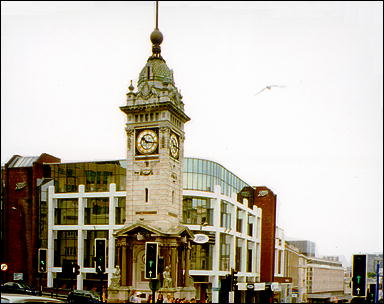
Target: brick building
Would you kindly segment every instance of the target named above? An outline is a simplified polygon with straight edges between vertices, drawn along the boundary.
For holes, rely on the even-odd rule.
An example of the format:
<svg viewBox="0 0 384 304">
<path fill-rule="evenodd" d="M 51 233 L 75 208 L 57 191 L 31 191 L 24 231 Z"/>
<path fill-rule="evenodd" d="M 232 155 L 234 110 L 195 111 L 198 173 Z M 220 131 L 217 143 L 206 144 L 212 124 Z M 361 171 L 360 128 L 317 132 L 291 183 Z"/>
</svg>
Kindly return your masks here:
<svg viewBox="0 0 384 304">
<path fill-rule="evenodd" d="M 50 175 L 44 168 L 43 163 L 60 162 L 60 158 L 44 153 L 39 156 L 25 157 L 14 155 L 4 166 L 2 177 L 2 228 L 1 251 L 2 263 L 8 264 L 8 271 L 4 273 L 2 278 L 5 282 L 12 280 L 15 273 L 23 274 L 23 280 L 29 283 L 35 283 L 34 278 L 36 278 L 37 252 L 41 244 L 39 244 L 39 193 L 38 189 L 41 179 Z"/>
</svg>

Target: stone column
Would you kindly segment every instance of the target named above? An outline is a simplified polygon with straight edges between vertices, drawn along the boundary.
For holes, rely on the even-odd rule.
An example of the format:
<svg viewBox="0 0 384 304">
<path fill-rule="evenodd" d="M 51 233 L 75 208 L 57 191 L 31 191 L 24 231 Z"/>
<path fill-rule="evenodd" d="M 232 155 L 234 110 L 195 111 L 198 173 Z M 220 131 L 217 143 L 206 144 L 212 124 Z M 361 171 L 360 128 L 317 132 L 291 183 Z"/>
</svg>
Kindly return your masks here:
<svg viewBox="0 0 384 304">
<path fill-rule="evenodd" d="M 188 287 L 189 287 L 191 283 L 189 278 L 190 262 L 190 250 L 189 241 L 188 244 L 185 249 L 185 280 L 184 278 L 185 286 Z"/>
<path fill-rule="evenodd" d="M 177 264 L 177 248 L 176 246 L 172 246 L 171 249 L 171 272 L 172 282 L 175 288 L 176 286 L 177 288 L 177 273 L 178 269 Z"/>
<path fill-rule="evenodd" d="M 126 248 L 127 262 L 127 269 L 126 286 L 132 286 L 133 272 L 133 247 L 132 245 L 128 245 Z"/>
<path fill-rule="evenodd" d="M 126 239 L 122 239 L 121 242 L 121 286 L 127 286 L 127 267 L 126 248 Z"/>
<path fill-rule="evenodd" d="M 183 252 L 184 251 L 182 246 L 179 246 L 177 249 L 178 258 L 177 269 L 178 276 L 177 277 L 177 287 L 180 286 L 184 286 L 183 277 L 184 260 L 183 262 L 184 255 Z"/>
</svg>

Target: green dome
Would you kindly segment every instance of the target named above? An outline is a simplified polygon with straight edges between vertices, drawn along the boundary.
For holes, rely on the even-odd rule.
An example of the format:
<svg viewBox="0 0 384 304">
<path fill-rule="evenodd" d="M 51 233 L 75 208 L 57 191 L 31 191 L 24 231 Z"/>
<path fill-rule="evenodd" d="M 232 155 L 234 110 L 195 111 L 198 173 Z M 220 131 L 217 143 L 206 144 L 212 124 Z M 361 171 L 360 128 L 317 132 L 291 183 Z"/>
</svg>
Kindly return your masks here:
<svg viewBox="0 0 384 304">
<path fill-rule="evenodd" d="M 139 75 L 139 79 L 138 84 L 142 83 L 143 81 L 154 80 L 165 82 L 174 84 L 173 83 L 173 74 L 171 70 L 170 70 L 163 59 L 151 57 L 152 58 L 149 58 L 146 64 L 142 70 Z"/>
</svg>

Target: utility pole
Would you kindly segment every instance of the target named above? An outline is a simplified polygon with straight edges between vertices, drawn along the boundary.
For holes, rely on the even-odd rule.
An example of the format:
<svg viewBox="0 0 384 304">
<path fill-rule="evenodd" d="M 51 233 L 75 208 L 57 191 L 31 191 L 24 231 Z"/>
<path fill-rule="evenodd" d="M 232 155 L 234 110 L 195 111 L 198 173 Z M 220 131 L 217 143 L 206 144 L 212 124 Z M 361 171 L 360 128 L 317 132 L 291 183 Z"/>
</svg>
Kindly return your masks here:
<svg viewBox="0 0 384 304">
<path fill-rule="evenodd" d="M 379 291 L 379 274 L 380 264 L 378 260 L 376 267 L 376 283 L 375 294 L 375 298 L 374 303 L 378 303 Z"/>
</svg>

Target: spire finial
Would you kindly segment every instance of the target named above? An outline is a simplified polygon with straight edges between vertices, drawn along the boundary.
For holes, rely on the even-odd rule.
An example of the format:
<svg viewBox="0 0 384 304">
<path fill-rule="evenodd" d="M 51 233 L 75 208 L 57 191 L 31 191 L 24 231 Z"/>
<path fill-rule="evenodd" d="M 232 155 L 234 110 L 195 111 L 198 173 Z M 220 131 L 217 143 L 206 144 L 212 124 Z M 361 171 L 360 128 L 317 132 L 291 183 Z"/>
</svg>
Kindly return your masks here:
<svg viewBox="0 0 384 304">
<path fill-rule="evenodd" d="M 156 16 L 155 25 L 155 29 L 158 29 L 158 1 L 156 1 Z"/>
<path fill-rule="evenodd" d="M 160 58 L 162 59 L 161 54 L 160 56 L 161 51 L 160 44 L 161 44 L 163 40 L 163 36 L 161 32 L 159 31 L 158 26 L 158 1 L 156 1 L 156 10 L 155 27 L 154 31 L 151 33 L 150 38 L 151 41 L 153 45 L 152 48 L 152 57 Z"/>
</svg>

